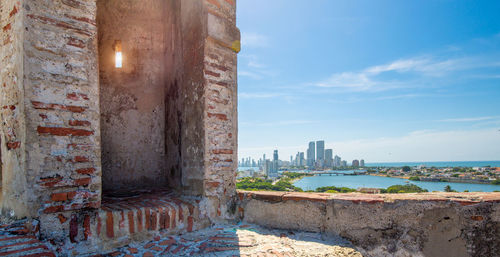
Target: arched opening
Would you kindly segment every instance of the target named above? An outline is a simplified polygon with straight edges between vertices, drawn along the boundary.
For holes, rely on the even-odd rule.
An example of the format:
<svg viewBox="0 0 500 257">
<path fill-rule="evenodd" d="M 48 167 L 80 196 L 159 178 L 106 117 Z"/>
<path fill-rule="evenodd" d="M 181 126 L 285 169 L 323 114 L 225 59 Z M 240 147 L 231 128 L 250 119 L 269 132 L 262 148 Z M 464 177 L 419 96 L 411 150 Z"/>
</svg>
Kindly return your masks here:
<svg viewBox="0 0 500 257">
<path fill-rule="evenodd" d="M 166 129 L 166 102 L 165 95 L 169 88 L 167 81 L 168 73 L 166 69 L 168 60 L 166 46 L 171 38 L 169 25 L 168 1 L 158 0 L 132 1 L 114 0 L 98 0 L 98 39 L 99 61 L 102 152 L 102 180 L 104 192 L 124 192 L 136 189 L 162 189 L 167 187 Z M 119 53 L 122 58 L 118 68 L 116 58 Z"/>
</svg>

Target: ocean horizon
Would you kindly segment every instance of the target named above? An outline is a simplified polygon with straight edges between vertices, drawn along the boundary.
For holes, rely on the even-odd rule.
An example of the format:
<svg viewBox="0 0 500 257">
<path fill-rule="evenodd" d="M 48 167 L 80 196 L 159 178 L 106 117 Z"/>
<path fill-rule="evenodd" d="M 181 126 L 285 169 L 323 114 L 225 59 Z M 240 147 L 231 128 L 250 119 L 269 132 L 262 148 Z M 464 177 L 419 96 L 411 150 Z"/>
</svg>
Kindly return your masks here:
<svg viewBox="0 0 500 257">
<path fill-rule="evenodd" d="M 423 161 L 419 162 L 381 162 L 365 163 L 365 167 L 396 167 L 409 166 L 411 167 L 416 166 L 420 166 L 422 165 L 428 167 L 484 167 L 488 166 L 493 167 L 500 167 L 500 161 L 446 161 L 428 162 Z"/>
</svg>

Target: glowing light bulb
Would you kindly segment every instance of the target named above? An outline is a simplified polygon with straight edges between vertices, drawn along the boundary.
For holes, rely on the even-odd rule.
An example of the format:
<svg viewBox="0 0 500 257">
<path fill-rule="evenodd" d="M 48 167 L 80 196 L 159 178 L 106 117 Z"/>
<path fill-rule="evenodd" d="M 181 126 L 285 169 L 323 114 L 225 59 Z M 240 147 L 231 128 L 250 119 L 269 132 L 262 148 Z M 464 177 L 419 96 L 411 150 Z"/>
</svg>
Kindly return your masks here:
<svg viewBox="0 0 500 257">
<path fill-rule="evenodd" d="M 115 57 L 115 67 L 118 68 L 122 68 L 122 52 L 116 52 Z"/>
<path fill-rule="evenodd" d="M 113 48 L 115 52 L 115 68 L 122 68 L 123 66 L 123 62 L 122 47 L 121 40 L 116 40 L 113 45 Z"/>
</svg>

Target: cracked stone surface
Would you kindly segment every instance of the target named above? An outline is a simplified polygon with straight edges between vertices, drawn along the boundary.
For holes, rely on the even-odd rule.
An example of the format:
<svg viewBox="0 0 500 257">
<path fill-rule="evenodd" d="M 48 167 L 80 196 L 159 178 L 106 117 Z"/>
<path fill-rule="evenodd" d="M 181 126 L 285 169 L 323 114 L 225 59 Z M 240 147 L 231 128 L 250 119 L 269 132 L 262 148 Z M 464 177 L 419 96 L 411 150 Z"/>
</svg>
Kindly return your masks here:
<svg viewBox="0 0 500 257">
<path fill-rule="evenodd" d="M 194 232 L 176 236 L 160 236 L 151 241 L 138 244 L 136 243 L 120 248 L 113 252 L 106 254 L 106 256 L 128 257 L 133 256 L 317 256 L 362 257 L 361 253 L 356 250 L 350 243 L 343 238 L 323 235 L 319 233 L 314 233 L 273 229 L 269 229 L 254 225 L 248 224 L 239 224 L 237 225 L 221 225 Z"/>
</svg>

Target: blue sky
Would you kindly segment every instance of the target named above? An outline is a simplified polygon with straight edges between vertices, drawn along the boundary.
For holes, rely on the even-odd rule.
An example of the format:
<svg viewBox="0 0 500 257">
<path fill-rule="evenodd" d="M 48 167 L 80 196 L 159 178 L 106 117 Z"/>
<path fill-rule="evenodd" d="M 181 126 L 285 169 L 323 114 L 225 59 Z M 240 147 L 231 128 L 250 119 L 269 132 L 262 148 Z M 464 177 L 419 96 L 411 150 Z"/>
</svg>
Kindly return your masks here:
<svg viewBox="0 0 500 257">
<path fill-rule="evenodd" d="M 449 1 L 445 0 L 405 1 L 263 0 L 238 0 L 237 23 L 242 35 L 242 50 L 238 55 L 239 158 L 250 156 L 257 159 L 264 154 L 271 156 L 273 149 L 279 149 L 280 159 L 287 160 L 298 151 L 305 151 L 309 141 L 325 139 L 325 145 L 344 159 L 364 158 L 368 162 L 401 161 L 445 161 L 500 160 L 500 1 Z"/>
</svg>

